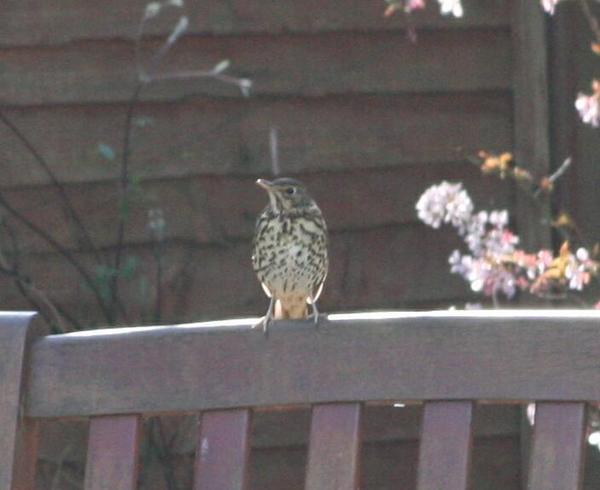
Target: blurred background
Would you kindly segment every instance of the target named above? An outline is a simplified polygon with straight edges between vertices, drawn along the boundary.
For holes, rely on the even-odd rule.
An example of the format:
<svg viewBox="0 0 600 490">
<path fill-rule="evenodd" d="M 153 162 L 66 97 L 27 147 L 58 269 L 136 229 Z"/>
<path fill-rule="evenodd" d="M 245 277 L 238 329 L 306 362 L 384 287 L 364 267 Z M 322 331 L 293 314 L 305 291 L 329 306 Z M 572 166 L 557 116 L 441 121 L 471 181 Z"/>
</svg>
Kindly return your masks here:
<svg viewBox="0 0 600 490">
<path fill-rule="evenodd" d="M 322 208 L 331 232 L 331 270 L 321 302 L 323 311 L 387 308 L 437 308 L 477 300 L 464 280 L 448 272 L 447 255 L 461 243 L 454 233 L 435 231 L 418 222 L 414 206 L 424 189 L 442 180 L 461 181 L 479 209 L 505 208 L 511 212 L 511 225 L 531 250 L 550 243 L 550 210 L 568 209 L 591 241 L 600 239 L 596 219 L 600 197 L 595 188 L 600 170 L 594 159 L 598 148 L 597 132 L 578 122 L 572 103 L 578 90 L 588 90 L 594 67 L 584 18 L 570 1 L 560 5 L 560 15 L 546 18 L 536 2 L 534 10 L 515 0 L 466 0 L 463 18 L 442 17 L 435 3 L 423 11 L 383 18 L 384 3 L 349 0 L 315 2 L 239 0 L 174 3 L 144 20 L 145 1 L 9 0 L 0 19 L 0 94 L 3 113 L 45 162 L 45 169 L 14 131 L 0 123 L 3 273 L 0 277 L 0 300 L 4 309 L 48 308 L 48 301 L 64 316 L 62 329 L 90 328 L 97 325 L 163 323 L 263 314 L 267 303 L 251 268 L 251 238 L 256 217 L 267 201 L 253 180 L 272 175 L 272 147 L 275 140 L 281 174 L 303 179 Z M 575 160 L 542 216 L 517 194 L 514 182 L 484 175 L 468 160 L 481 151 L 514 152 L 519 164 L 542 177 L 571 155 Z M 139 84 L 140 77 L 182 16 L 188 19 L 187 29 L 161 58 L 152 81 Z M 212 77 L 184 77 L 189 70 L 209 70 L 227 59 L 230 84 Z M 237 79 L 252 80 L 249 96 L 242 94 Z M 127 176 L 123 177 L 123 159 L 127 159 Z"/>
</svg>

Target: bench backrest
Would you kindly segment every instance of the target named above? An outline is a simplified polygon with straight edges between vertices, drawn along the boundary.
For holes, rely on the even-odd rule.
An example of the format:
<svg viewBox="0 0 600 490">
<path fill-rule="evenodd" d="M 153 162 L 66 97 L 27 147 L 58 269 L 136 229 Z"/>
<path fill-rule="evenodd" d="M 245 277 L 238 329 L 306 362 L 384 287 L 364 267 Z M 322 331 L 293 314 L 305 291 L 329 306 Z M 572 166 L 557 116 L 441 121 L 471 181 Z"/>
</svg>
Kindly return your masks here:
<svg viewBox="0 0 600 490">
<path fill-rule="evenodd" d="M 334 316 L 322 322 L 317 331 L 310 324 L 289 322 L 276 325 L 268 338 L 245 324 L 218 327 L 203 325 L 127 329 L 35 338 L 28 314 L 0 314 L 0 489 L 33 489 L 39 418 L 90 417 L 85 490 L 130 490 L 136 488 L 142 414 L 201 412 L 197 435 L 194 490 L 246 489 L 252 408 L 277 405 L 312 404 L 312 414 L 305 488 L 309 490 L 354 490 L 360 487 L 361 419 L 365 401 L 397 400 L 424 403 L 417 478 L 417 490 L 464 490 L 468 487 L 471 452 L 473 404 L 477 400 L 517 403 L 537 400 L 527 487 L 532 490 L 564 490 L 581 488 L 585 427 L 585 402 L 600 400 L 600 315 L 592 312 L 529 312 L 393 314 L 374 320 L 359 316 Z"/>
</svg>

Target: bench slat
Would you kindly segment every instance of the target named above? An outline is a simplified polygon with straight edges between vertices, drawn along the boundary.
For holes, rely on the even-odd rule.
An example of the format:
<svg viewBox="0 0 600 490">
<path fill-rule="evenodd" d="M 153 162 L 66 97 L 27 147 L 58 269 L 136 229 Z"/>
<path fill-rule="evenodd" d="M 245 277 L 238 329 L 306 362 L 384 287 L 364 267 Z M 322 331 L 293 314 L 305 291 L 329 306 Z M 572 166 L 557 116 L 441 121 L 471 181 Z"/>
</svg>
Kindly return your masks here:
<svg viewBox="0 0 600 490">
<path fill-rule="evenodd" d="M 468 401 L 443 401 L 441 402 L 427 402 L 424 406 L 419 454 L 417 490 L 464 490 L 468 487 L 470 463 L 473 405 Z"/>
<path fill-rule="evenodd" d="M 36 469 L 38 456 L 39 440 L 39 421 L 32 419 L 23 419 L 19 429 L 19 435 L 16 448 L 15 455 L 13 490 L 34 490 L 36 481 Z"/>
<path fill-rule="evenodd" d="M 583 456 L 584 440 L 585 407 L 583 403 L 544 403 L 536 403 L 535 423 L 533 437 L 533 444 L 529 470 L 528 490 L 576 490 L 581 488 L 584 461 Z"/>
<path fill-rule="evenodd" d="M 137 486 L 140 431 L 140 417 L 136 415 L 109 416 L 95 417 L 90 419 L 89 435 L 85 477 L 85 490 L 134 490 Z"/>
<path fill-rule="evenodd" d="M 29 326 L 34 314 L 0 313 L 0 489 L 32 490 L 35 473 L 35 467 L 37 448 L 36 440 L 37 424 L 29 419 L 23 419 L 23 403 L 25 387 L 23 378 L 27 361 L 26 348 L 34 333 Z"/>
<path fill-rule="evenodd" d="M 247 486 L 248 463 L 249 453 L 249 434 L 251 419 L 250 410 L 244 409 L 237 410 L 215 411 L 204 412 L 201 417 L 195 464 L 195 477 L 194 490 L 244 490 Z"/>
<path fill-rule="evenodd" d="M 358 403 L 331 404 L 317 405 L 313 407 L 310 435 L 306 490 L 355 490 L 359 484 L 359 459 L 361 443 L 360 431 L 362 406 Z"/>
</svg>

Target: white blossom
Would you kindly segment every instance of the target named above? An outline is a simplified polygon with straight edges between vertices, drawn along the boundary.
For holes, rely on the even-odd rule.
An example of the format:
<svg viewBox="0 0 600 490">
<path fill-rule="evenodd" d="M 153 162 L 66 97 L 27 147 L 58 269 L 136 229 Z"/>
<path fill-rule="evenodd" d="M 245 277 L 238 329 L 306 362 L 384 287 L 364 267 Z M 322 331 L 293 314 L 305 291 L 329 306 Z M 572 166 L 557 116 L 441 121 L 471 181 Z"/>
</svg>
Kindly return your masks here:
<svg viewBox="0 0 600 490">
<path fill-rule="evenodd" d="M 189 24 L 189 20 L 187 16 L 181 16 L 178 21 L 173 30 L 170 34 L 166 42 L 166 44 L 170 46 L 174 44 L 177 40 L 187 29 Z"/>
<path fill-rule="evenodd" d="M 536 404 L 534 403 L 530 403 L 527 405 L 526 412 L 527 418 L 530 426 L 532 426 L 535 424 Z"/>
<path fill-rule="evenodd" d="M 502 228 L 508 225 L 508 210 L 494 210 L 490 212 L 489 219 L 489 223 L 495 227 Z"/>
<path fill-rule="evenodd" d="M 569 281 L 568 285 L 570 289 L 581 291 L 585 285 L 589 283 L 594 266 L 594 263 L 590 260 L 588 251 L 584 248 L 579 248 L 574 255 L 570 255 L 565 271 L 565 276 Z"/>
<path fill-rule="evenodd" d="M 600 450 L 600 431 L 596 430 L 595 431 L 590 433 L 588 437 L 588 442 L 590 445 L 594 445 L 599 447 Z"/>
<path fill-rule="evenodd" d="M 559 2 L 561 0 L 541 0 L 541 5 L 545 12 L 551 15 L 555 14 L 554 13 L 555 7 Z"/>
<path fill-rule="evenodd" d="M 144 17 L 147 19 L 154 17 L 159 14 L 162 7 L 162 4 L 158 2 L 151 2 L 146 5 L 146 7 L 144 13 Z"/>
<path fill-rule="evenodd" d="M 445 181 L 440 184 L 432 186 L 425 191 L 421 196 L 416 205 L 418 216 L 423 222 L 434 228 L 439 228 L 442 223 L 449 223 L 463 231 L 470 219 L 473 211 L 473 204 L 469 196 L 460 183 L 454 184 Z"/>
<path fill-rule="evenodd" d="M 594 127 L 600 127 L 600 110 L 598 94 L 587 95 L 583 93 L 579 93 L 576 100 L 575 105 L 583 122 Z"/>
<path fill-rule="evenodd" d="M 440 6 L 441 14 L 446 15 L 450 14 L 457 18 L 462 17 L 464 13 L 462 5 L 461 0 L 438 0 Z"/>
<path fill-rule="evenodd" d="M 590 257 L 588 252 L 586 248 L 581 247 L 579 248 L 578 248 L 575 255 L 578 260 L 583 262 L 588 261 Z"/>
</svg>

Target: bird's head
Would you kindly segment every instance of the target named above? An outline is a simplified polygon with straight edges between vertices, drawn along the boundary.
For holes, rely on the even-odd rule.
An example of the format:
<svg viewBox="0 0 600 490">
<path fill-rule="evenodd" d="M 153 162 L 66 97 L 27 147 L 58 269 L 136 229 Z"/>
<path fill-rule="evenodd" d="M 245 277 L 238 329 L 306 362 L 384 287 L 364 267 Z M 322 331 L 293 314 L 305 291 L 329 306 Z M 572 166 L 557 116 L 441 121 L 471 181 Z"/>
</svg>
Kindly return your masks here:
<svg viewBox="0 0 600 490">
<path fill-rule="evenodd" d="M 262 179 L 257 179 L 256 184 L 266 190 L 269 197 L 271 208 L 275 213 L 283 211 L 289 211 L 295 209 L 306 209 L 316 207 L 316 204 L 308 194 L 303 184 L 297 180 L 290 178 L 278 178 L 272 181 Z"/>
</svg>

